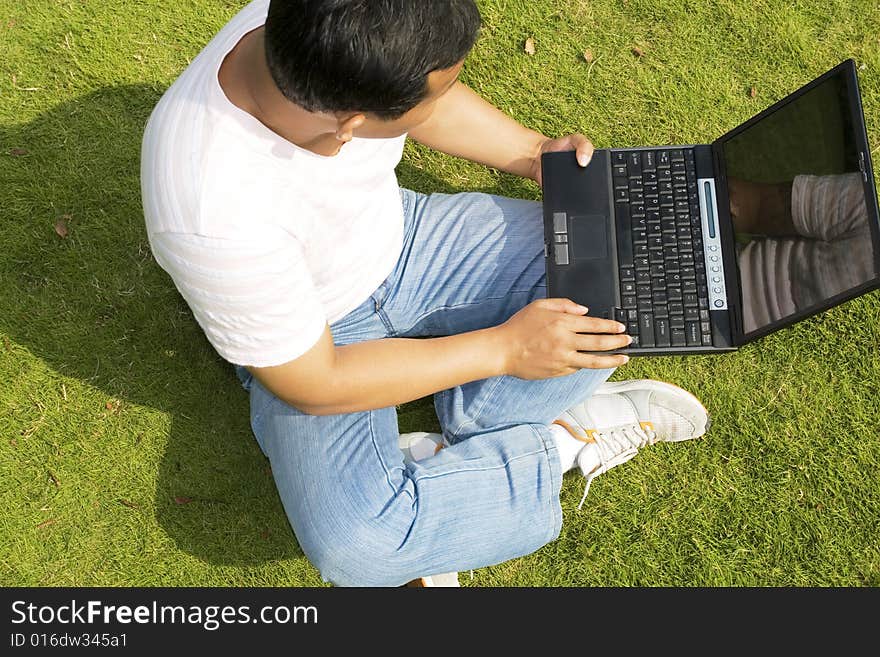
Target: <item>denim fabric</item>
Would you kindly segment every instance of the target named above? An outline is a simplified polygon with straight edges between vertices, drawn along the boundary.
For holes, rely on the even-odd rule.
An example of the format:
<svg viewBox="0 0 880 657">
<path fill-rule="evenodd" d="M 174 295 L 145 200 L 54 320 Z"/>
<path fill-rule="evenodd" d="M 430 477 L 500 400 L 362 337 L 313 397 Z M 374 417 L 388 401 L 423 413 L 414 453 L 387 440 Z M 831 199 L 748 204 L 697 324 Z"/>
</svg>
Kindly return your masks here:
<svg viewBox="0 0 880 657">
<path fill-rule="evenodd" d="M 565 377 L 531 382 L 507 376 L 478 381 L 436 394 L 433 400 L 441 428 L 451 446 L 420 462 L 405 464 L 398 446 L 397 414 L 394 408 L 331 416 L 309 416 L 277 399 L 240 366 L 236 371 L 250 395 L 252 428 L 262 450 L 269 459 L 284 508 L 301 547 L 326 581 L 345 586 L 393 586 L 424 575 L 483 567 L 530 553 L 558 536 L 561 526 L 559 459 L 547 425 L 564 410 L 589 396 L 613 370 L 583 370 Z M 330 327 L 337 345 L 385 337 L 412 337 L 454 334 L 499 324 L 532 300 L 545 296 L 541 204 L 477 193 L 424 195 L 401 189 L 406 224 L 403 250 L 395 270 L 362 305 Z"/>
</svg>

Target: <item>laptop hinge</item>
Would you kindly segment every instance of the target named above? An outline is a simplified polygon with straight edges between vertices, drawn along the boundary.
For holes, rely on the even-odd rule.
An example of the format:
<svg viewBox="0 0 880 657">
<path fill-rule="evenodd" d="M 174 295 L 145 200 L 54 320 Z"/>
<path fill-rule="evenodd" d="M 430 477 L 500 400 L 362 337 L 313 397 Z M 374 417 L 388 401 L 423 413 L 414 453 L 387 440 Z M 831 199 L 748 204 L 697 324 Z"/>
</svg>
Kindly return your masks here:
<svg viewBox="0 0 880 657">
<path fill-rule="evenodd" d="M 743 345 L 743 336 L 741 318 L 740 275 L 735 244 L 736 238 L 729 207 L 726 163 L 723 153 L 723 146 L 718 140 L 711 144 L 715 184 L 716 218 L 722 241 L 722 261 L 724 265 L 727 308 L 727 313 L 718 313 L 713 318 L 713 326 L 716 319 L 725 316 L 727 321 L 726 329 L 728 345 L 736 347 Z"/>
</svg>

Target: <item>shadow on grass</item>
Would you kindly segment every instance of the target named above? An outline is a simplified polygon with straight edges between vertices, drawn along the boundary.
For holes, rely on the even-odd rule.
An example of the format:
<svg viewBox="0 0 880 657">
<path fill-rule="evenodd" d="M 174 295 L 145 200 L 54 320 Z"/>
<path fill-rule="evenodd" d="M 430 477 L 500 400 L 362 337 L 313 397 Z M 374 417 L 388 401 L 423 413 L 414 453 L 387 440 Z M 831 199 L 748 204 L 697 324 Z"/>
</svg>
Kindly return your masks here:
<svg viewBox="0 0 880 657">
<path fill-rule="evenodd" d="M 180 549 L 210 563 L 246 565 L 302 556 L 282 509 L 267 464 L 250 432 L 248 400 L 231 367 L 214 352 L 169 278 L 152 259 L 143 222 L 139 177 L 140 143 L 144 125 L 163 89 L 146 85 L 108 87 L 59 105 L 26 124 L 0 127 L 0 148 L 24 148 L 28 152 L 4 163 L 4 184 L 12 191 L 10 207 L 4 208 L 0 278 L 0 329 L 58 373 L 78 379 L 125 404 L 148 407 L 167 414 L 170 423 L 158 470 L 154 504 L 157 522 Z M 398 169 L 400 184 L 423 192 L 462 191 L 404 162 Z M 479 190 L 512 196 L 530 196 L 525 182 L 503 174 L 494 188 Z M 401 409 L 401 428 L 424 423 L 431 410 L 425 402 L 415 402 Z M 69 236 L 63 240 L 53 232 L 53 219 L 66 215 Z M 132 450 L 148 448 L 136 437 L 132 437 Z M 193 501 L 185 506 L 174 502 L 180 495 Z"/>
</svg>

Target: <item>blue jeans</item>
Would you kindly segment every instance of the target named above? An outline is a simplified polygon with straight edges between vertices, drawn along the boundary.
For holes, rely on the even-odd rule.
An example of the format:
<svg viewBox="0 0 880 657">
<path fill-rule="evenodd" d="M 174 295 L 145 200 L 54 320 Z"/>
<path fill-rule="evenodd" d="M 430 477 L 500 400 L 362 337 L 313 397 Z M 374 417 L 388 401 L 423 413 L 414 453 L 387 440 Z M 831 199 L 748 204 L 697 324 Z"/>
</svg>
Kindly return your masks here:
<svg viewBox="0 0 880 657">
<path fill-rule="evenodd" d="M 334 416 L 309 416 L 277 399 L 242 367 L 235 368 L 250 396 L 252 432 L 268 458 L 283 505 L 301 548 L 325 580 L 337 585 L 394 586 L 424 575 L 483 567 L 530 553 L 558 536 L 562 518 L 560 503 L 561 466 L 548 425 L 566 409 L 589 396 L 613 370 L 583 370 L 562 378 L 532 381 L 505 376 L 481 380 L 435 394 L 434 401 L 439 423 L 451 446 L 422 461 L 405 464 L 398 443 L 397 415 L 394 407 Z M 393 272 L 362 305 L 330 327 L 337 345 L 388 337 L 411 337 L 455 334 L 500 324 L 531 301 L 546 296 L 540 203 L 475 193 L 424 195 L 401 189 L 405 218 L 405 236 L 401 256 Z"/>
</svg>

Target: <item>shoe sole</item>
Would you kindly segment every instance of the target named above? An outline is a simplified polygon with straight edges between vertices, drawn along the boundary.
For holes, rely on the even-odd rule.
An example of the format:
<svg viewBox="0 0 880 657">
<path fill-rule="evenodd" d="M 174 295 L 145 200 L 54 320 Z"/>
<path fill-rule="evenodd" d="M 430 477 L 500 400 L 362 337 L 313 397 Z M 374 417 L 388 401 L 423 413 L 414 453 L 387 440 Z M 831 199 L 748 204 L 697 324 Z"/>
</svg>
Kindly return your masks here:
<svg viewBox="0 0 880 657">
<path fill-rule="evenodd" d="M 693 438 L 698 438 L 704 435 L 709 429 L 711 425 L 711 418 L 708 411 L 699 399 L 686 390 L 668 382 L 648 379 L 614 382 L 605 382 L 597 388 L 594 394 L 604 394 L 625 392 L 635 390 L 652 390 L 663 391 L 677 397 L 693 402 L 704 412 L 705 422 L 701 430 L 697 426 L 698 432 Z"/>
<path fill-rule="evenodd" d="M 430 576 L 426 576 L 412 580 L 403 586 L 411 588 L 440 587 L 447 587 L 460 588 L 460 586 L 457 572 L 451 572 Z"/>
</svg>

